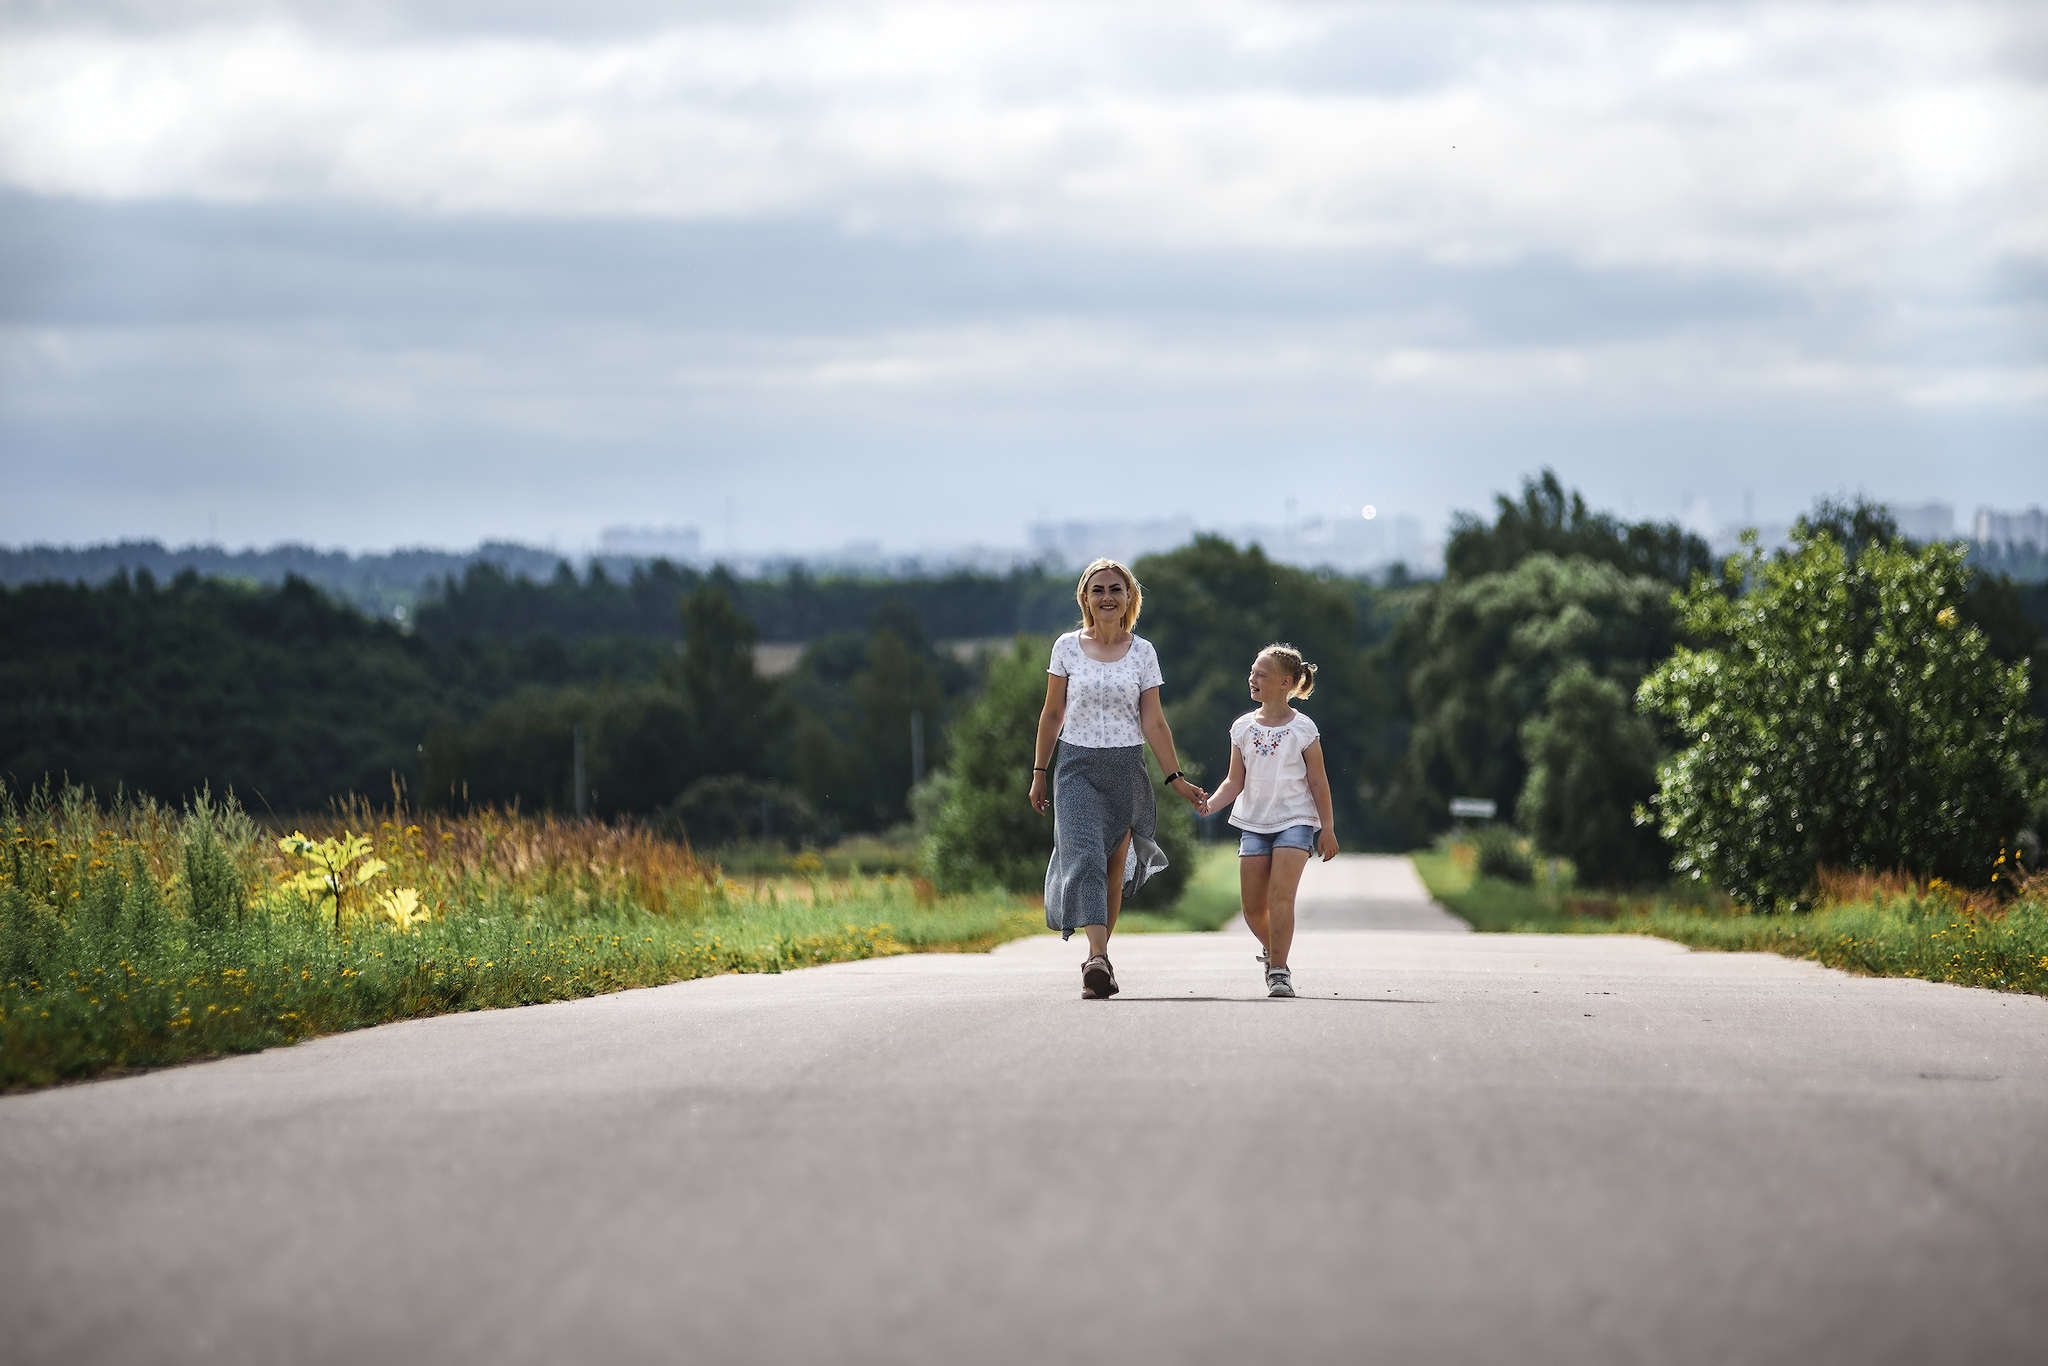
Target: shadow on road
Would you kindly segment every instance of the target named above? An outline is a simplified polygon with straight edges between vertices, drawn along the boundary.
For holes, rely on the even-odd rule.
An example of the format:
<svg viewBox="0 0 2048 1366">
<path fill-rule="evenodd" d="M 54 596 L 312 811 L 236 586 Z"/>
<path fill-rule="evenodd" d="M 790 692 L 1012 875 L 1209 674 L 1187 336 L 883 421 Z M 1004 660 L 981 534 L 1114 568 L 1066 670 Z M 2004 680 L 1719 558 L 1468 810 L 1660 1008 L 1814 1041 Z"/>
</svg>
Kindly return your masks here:
<svg viewBox="0 0 2048 1366">
<path fill-rule="evenodd" d="M 1117 999 L 1124 1003 L 1223 1003 L 1256 1004 L 1275 999 L 1267 997 L 1220 997 L 1189 995 L 1158 997 L 1145 997 L 1122 995 Z M 1371 1004 L 1435 1004 L 1437 1001 L 1386 997 L 1325 997 L 1302 995 L 1290 999 L 1298 1002 L 1331 1004 L 1338 1003 Z"/>
</svg>

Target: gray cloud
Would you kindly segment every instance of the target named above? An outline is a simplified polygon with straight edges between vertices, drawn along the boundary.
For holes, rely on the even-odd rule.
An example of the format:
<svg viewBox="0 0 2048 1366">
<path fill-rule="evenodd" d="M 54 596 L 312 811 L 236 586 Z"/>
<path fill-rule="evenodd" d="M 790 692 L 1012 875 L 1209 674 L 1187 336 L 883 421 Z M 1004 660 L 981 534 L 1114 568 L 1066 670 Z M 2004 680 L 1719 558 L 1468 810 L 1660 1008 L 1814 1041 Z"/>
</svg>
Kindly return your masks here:
<svg viewBox="0 0 2048 1366">
<path fill-rule="evenodd" d="M 1076 9 L 1012 55 L 957 33 L 833 41 L 842 7 L 389 5 L 0 6 L 0 31 L 30 35 L 11 68 L 68 111 L 47 136 L 1 136 L 0 306 L 0 540 L 197 535 L 214 514 L 227 540 L 372 545 L 516 535 L 576 544 L 610 521 L 688 521 L 761 547 L 1017 539 L 1025 520 L 1130 509 L 1234 524 L 1370 502 L 1437 521 L 1548 461 L 1611 505 L 1667 516 L 1699 496 L 1733 516 L 1746 488 L 1779 516 L 1824 491 L 2009 503 L 2048 498 L 2039 452 L 2048 429 L 2048 168 L 2011 120 L 2041 107 L 2042 23 L 2016 8 L 1965 7 L 1949 28 L 1903 7 L 1264 5 L 1217 13 Z M 72 78 L 103 59 L 129 107 Z"/>
</svg>

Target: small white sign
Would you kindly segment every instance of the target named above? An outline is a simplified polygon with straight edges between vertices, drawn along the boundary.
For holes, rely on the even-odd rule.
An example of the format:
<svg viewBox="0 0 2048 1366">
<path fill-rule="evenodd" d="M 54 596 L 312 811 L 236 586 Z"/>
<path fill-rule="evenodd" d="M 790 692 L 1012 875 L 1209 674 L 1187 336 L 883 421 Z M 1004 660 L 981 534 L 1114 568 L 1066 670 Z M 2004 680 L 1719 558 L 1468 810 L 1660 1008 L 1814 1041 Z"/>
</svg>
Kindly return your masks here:
<svg viewBox="0 0 2048 1366">
<path fill-rule="evenodd" d="M 1495 818 L 1497 808 L 1496 802 L 1490 799 L 1463 797 L 1453 797 L 1449 804 L 1450 813 L 1455 817 L 1469 817 L 1485 819 Z"/>
</svg>

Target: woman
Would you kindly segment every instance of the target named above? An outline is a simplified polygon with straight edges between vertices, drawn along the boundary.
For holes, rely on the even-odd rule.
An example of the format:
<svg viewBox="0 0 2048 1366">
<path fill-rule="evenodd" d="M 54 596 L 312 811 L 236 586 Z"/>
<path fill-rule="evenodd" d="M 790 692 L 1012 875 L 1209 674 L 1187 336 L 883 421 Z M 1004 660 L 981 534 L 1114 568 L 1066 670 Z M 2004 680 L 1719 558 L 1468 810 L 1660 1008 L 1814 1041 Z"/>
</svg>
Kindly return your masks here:
<svg viewBox="0 0 2048 1366">
<path fill-rule="evenodd" d="M 1105 950 L 1122 902 L 1168 863 L 1155 841 L 1156 811 L 1142 753 L 1149 742 L 1169 788 L 1196 806 L 1207 796 L 1179 770 L 1171 733 L 1158 700 L 1162 678 L 1153 646 L 1132 632 L 1140 611 L 1143 590 L 1127 568 L 1111 559 L 1096 559 L 1082 574 L 1075 594 L 1083 615 L 1081 629 L 1058 637 L 1051 654 L 1047 693 L 1039 724 L 1029 801 L 1042 814 L 1056 793 L 1055 848 L 1044 879 L 1047 924 L 1067 938 L 1078 928 L 1086 933 L 1090 953 L 1083 967 L 1083 999 L 1105 999 L 1120 990 Z"/>
</svg>

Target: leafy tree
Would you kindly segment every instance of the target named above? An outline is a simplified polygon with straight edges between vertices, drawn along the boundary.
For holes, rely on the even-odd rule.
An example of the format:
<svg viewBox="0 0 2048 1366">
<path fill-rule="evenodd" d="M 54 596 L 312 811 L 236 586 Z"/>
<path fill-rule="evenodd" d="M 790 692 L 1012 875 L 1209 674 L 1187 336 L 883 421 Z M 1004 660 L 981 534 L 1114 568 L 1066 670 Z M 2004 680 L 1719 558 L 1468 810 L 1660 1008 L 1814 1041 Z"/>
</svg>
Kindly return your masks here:
<svg viewBox="0 0 2048 1366">
<path fill-rule="evenodd" d="M 2028 668 L 1992 659 L 1984 635 L 1961 617 L 1969 577 L 1959 547 L 1873 543 L 1852 558 L 1830 530 L 1802 525 L 1788 554 L 1732 556 L 1719 583 L 1700 577 L 1683 599 L 1683 626 L 1699 648 L 1681 648 L 1642 684 L 1639 702 L 1672 718 L 1687 745 L 1661 768 L 1655 807 L 1680 871 L 1715 882 L 1758 909 L 1805 908 L 1819 867 L 1905 870 L 1976 886 L 2024 820 L 2035 786 L 2025 769 L 2039 736 L 2039 722 L 2027 717 Z"/>
<path fill-rule="evenodd" d="M 1647 575 L 1681 587 L 1696 573 L 1710 570 L 1714 562 L 1706 542 L 1674 523 L 1623 523 L 1608 514 L 1590 512 L 1578 491 L 1566 491 L 1553 470 L 1545 469 L 1537 478 L 1524 480 L 1520 501 L 1497 495 L 1495 521 L 1490 525 L 1467 513 L 1456 517 L 1446 551 L 1446 579 L 1453 582 L 1511 570 L 1531 556 L 1544 553 L 1563 559 L 1577 556 L 1608 564 L 1630 575 Z"/>
<path fill-rule="evenodd" d="M 1670 587 L 1660 580 L 1583 557 L 1562 560 L 1546 552 L 1533 555 L 1509 570 L 1436 586 L 1417 601 L 1396 630 L 1395 647 L 1410 664 L 1407 699 L 1413 721 L 1398 796 L 1438 820 L 1454 794 L 1491 798 L 1504 810 L 1513 809 L 1529 776 L 1522 728 L 1545 708 L 1554 680 L 1578 666 L 1627 693 L 1674 642 Z"/>
<path fill-rule="evenodd" d="M 1598 887 L 1647 882 L 1669 872 L 1670 852 L 1651 825 L 1637 823 L 1633 814 L 1655 794 L 1660 746 L 1655 724 L 1634 712 L 1629 692 L 1579 659 L 1563 669 L 1549 686 L 1543 711 L 1524 723 L 1521 734 L 1528 775 L 1517 804 L 1517 818 L 1542 853 L 1570 858 L 1581 881 Z"/>
<path fill-rule="evenodd" d="M 945 728 L 955 701 L 966 693 L 973 677 L 967 666 L 937 648 L 907 604 L 898 599 L 878 607 L 865 634 L 836 632 L 808 648 L 790 682 L 790 696 L 799 708 L 794 744 L 797 784 L 815 806 L 854 829 L 885 829 L 906 819 L 912 779 L 912 714 L 922 713 L 927 771 L 934 771 L 945 763 Z"/>
<path fill-rule="evenodd" d="M 935 883 L 950 890 L 995 885 L 1022 892 L 1041 888 L 1053 843 L 1053 818 L 1032 812 L 1028 800 L 1036 730 L 1046 691 L 1047 639 L 1018 636 L 1009 652 L 990 656 L 983 691 L 964 710 L 949 732 L 951 758 L 948 768 L 919 794 L 927 826 L 927 865 Z"/>
<path fill-rule="evenodd" d="M 691 766 L 697 774 L 773 773 L 781 758 L 779 740 L 788 719 L 777 685 L 756 673 L 753 651 L 758 635 L 751 621 L 739 612 L 724 587 L 712 584 L 699 589 L 681 603 L 686 642 L 680 661 L 665 678 L 677 688 L 690 721 L 694 741 Z"/>
</svg>

